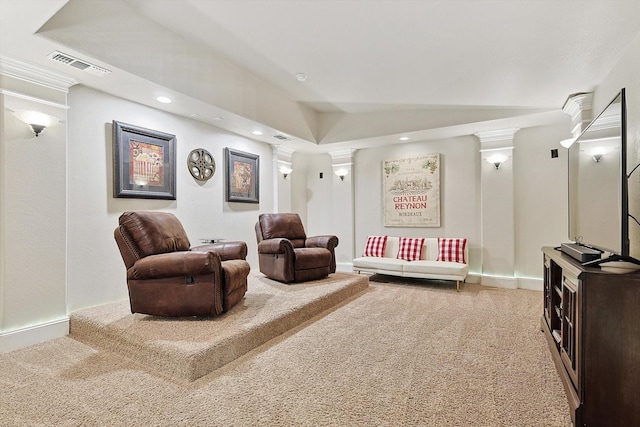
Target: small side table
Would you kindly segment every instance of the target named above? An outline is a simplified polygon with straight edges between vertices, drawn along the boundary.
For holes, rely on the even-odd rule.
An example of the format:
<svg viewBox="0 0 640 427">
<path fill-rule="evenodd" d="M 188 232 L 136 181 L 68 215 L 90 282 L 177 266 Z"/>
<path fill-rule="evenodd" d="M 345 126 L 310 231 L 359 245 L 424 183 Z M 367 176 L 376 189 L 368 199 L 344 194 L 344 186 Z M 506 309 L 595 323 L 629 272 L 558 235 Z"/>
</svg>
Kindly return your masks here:
<svg viewBox="0 0 640 427">
<path fill-rule="evenodd" d="M 226 239 L 223 238 L 201 238 L 200 241 L 204 244 L 217 243 L 222 241 Z"/>
</svg>

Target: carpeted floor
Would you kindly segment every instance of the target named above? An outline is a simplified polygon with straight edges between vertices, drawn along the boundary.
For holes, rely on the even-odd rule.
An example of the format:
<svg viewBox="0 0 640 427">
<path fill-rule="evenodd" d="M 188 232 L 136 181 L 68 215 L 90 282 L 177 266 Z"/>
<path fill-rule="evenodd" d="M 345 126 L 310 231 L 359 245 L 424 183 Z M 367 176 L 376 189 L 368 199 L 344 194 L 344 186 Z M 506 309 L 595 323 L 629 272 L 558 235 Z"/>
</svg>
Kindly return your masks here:
<svg viewBox="0 0 640 427">
<path fill-rule="evenodd" d="M 420 281 L 376 282 L 374 277 L 366 293 L 315 317 L 192 383 L 181 383 L 121 355 L 93 348 L 67 337 L 0 355 L 0 425 L 5 426 L 219 426 L 320 426 L 571 426 L 568 405 L 539 325 L 542 311 L 542 293 L 533 291 L 494 289 L 471 284 L 463 285 L 460 293 L 446 283 Z"/>
<path fill-rule="evenodd" d="M 300 324 L 366 290 L 369 283 L 366 277 L 349 273 L 337 272 L 324 279 L 287 285 L 267 278 L 261 273 L 252 272 L 248 278 L 248 289 L 243 300 L 226 313 L 216 317 L 202 318 L 166 318 L 131 313 L 128 300 L 82 310 L 70 314 L 70 337 L 96 348 L 124 355 L 178 380 L 192 381 L 203 376 Z"/>
</svg>

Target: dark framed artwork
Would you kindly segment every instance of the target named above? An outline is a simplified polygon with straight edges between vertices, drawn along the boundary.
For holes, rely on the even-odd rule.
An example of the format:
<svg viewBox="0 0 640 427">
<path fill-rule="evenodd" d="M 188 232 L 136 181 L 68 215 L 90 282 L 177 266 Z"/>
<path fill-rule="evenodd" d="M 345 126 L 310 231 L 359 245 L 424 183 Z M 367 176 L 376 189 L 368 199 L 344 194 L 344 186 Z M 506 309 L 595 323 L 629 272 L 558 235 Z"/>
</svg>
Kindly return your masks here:
<svg viewBox="0 0 640 427">
<path fill-rule="evenodd" d="M 259 156 L 235 150 L 229 148 L 225 148 L 226 192 L 226 201 L 231 202 L 259 203 Z"/>
<path fill-rule="evenodd" d="M 175 153 L 176 135 L 156 131 L 116 121 L 113 121 L 114 178 L 114 198 L 143 198 L 176 200 L 176 172 Z"/>
</svg>

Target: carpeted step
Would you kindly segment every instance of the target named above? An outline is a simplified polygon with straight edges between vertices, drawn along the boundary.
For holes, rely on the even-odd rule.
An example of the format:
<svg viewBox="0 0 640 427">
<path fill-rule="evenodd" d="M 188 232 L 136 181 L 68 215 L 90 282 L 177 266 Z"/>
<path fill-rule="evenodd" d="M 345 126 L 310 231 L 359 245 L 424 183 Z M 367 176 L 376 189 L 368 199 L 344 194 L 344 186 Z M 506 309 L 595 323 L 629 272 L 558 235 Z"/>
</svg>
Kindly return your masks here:
<svg viewBox="0 0 640 427">
<path fill-rule="evenodd" d="M 366 276 L 340 272 L 330 275 L 327 279 L 287 285 L 268 279 L 261 274 L 252 272 L 249 277 L 248 289 L 243 301 L 221 316 L 210 318 L 165 318 L 131 313 L 128 300 L 81 310 L 70 314 L 70 337 L 94 347 L 118 353 L 161 373 L 180 380 L 193 381 L 232 361 L 255 348 L 367 289 L 369 282 Z"/>
</svg>

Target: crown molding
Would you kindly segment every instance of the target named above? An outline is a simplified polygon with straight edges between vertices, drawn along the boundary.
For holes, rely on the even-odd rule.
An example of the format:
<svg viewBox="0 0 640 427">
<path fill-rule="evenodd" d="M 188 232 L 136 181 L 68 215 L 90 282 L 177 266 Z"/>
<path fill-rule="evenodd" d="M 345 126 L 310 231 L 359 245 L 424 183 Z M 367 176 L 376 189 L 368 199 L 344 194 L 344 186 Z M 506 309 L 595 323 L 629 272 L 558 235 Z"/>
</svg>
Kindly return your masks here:
<svg viewBox="0 0 640 427">
<path fill-rule="evenodd" d="M 28 101 L 61 109 L 68 110 L 70 106 L 51 101 L 36 97 L 31 96 L 16 92 L 7 90 L 0 88 L 0 94 L 7 96 L 26 100 Z"/>
<path fill-rule="evenodd" d="M 14 58 L 9 57 L 4 55 L 0 55 L 0 74 L 63 92 L 68 93 L 70 87 L 80 83 L 78 80 L 71 76 L 53 71 L 47 68 L 39 66 Z"/>
<path fill-rule="evenodd" d="M 332 157 L 333 166 L 350 165 L 352 164 L 353 156 L 357 149 L 344 149 L 342 150 L 335 150 L 328 153 Z M 341 162 L 339 161 L 345 162 L 340 164 L 335 162 Z"/>
<path fill-rule="evenodd" d="M 272 151 L 274 155 L 275 158 L 279 161 L 283 160 L 290 163 L 293 155 L 295 151 L 295 149 L 278 145 L 272 145 Z"/>
<path fill-rule="evenodd" d="M 481 143 L 493 142 L 502 141 L 512 141 L 514 137 L 516 132 L 520 130 L 519 128 L 512 128 L 508 129 L 505 129 L 489 131 L 484 131 L 473 134 L 478 137 Z"/>
<path fill-rule="evenodd" d="M 592 108 L 593 92 L 589 92 L 587 93 L 581 93 L 570 95 L 563 106 L 562 111 L 570 115 L 573 122 L 578 119 L 580 114 L 586 111 L 590 111 Z"/>
</svg>

